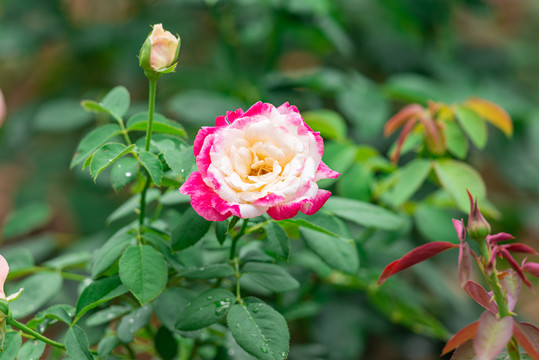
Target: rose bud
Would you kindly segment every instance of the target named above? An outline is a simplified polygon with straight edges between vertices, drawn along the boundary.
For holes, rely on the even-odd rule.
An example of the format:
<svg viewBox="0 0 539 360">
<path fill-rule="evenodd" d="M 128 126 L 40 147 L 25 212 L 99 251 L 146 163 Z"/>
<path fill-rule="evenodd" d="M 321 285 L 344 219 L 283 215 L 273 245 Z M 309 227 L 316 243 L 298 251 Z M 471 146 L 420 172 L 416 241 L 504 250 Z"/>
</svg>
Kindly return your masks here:
<svg viewBox="0 0 539 360">
<path fill-rule="evenodd" d="M 0 127 L 1 127 L 5 118 L 6 114 L 6 106 L 3 94 L 1 90 L 0 91 Z"/>
<path fill-rule="evenodd" d="M 139 56 L 139 64 L 144 70 L 147 76 L 159 77 L 160 74 L 172 72 L 175 69 L 180 47 L 180 36 L 176 37 L 169 32 L 164 30 L 162 24 L 156 24 L 142 46 Z"/>
<path fill-rule="evenodd" d="M 470 201 L 470 214 L 469 214 L 467 230 L 470 237 L 476 240 L 480 240 L 485 238 L 486 236 L 490 234 L 491 229 L 490 225 L 481 213 L 478 207 L 477 200 L 474 200 L 470 192 L 468 190 L 468 194 Z"/>
</svg>

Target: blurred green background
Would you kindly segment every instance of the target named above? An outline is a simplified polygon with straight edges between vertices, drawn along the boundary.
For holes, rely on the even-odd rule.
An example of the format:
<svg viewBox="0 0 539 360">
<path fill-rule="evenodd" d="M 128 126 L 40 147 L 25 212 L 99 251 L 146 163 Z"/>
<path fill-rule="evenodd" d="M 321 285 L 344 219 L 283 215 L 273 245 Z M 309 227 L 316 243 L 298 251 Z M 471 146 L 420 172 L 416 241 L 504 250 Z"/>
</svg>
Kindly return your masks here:
<svg viewBox="0 0 539 360">
<path fill-rule="evenodd" d="M 389 117 L 410 101 L 426 104 L 429 99 L 450 103 L 462 101 L 473 94 L 500 104 L 512 116 L 516 132 L 511 140 L 492 127 L 485 151 L 472 151 L 467 160 L 481 173 L 487 185 L 489 199 L 502 214 L 494 226 L 537 248 L 539 227 L 539 107 L 539 2 L 532 0 L 171 0 L 158 1 L 128 0 L 1 0 L 0 5 L 0 87 L 6 97 L 8 116 L 0 130 L 0 224 L 16 210 L 32 219 L 32 228 L 2 230 L 2 250 L 25 244 L 38 263 L 69 247 L 91 251 L 115 225 L 105 228 L 106 218 L 130 193 L 113 194 L 104 176 L 96 185 L 79 167 L 69 171 L 70 160 L 82 135 L 104 120 L 83 111 L 79 104 L 82 99 L 100 100 L 113 86 L 122 85 L 130 90 L 133 105 L 130 114 L 146 109 L 147 83 L 136 57 L 152 23 L 162 23 L 166 29 L 182 37 L 178 72 L 159 81 L 157 110 L 185 125 L 192 138 L 201 125 L 211 125 L 216 116 L 240 107 L 245 109 L 259 100 L 279 105 L 287 100 L 303 111 L 330 109 L 346 120 L 348 141 L 369 145 L 386 154 L 394 139 L 383 138 L 383 126 Z M 388 317 L 364 310 L 365 298 L 356 292 L 329 287 L 322 290 L 323 306 L 307 319 L 291 322 L 292 344 L 291 359 L 437 359 L 441 344 L 391 323 Z M 439 297 L 445 292 L 456 294 L 459 290 L 448 288 L 426 293 L 422 301 L 453 332 L 474 318 L 456 317 Z M 522 303 L 523 315 L 538 322 L 539 304 L 533 298 Z M 356 196 L 349 190 L 355 183 L 335 187 L 337 194 L 371 200 L 370 193 Z M 387 254 L 386 263 L 403 254 L 402 248 Z M 354 170 L 345 164 L 333 164 L 343 173 Z M 368 244 L 383 253 L 387 243 L 374 244 Z"/>
</svg>

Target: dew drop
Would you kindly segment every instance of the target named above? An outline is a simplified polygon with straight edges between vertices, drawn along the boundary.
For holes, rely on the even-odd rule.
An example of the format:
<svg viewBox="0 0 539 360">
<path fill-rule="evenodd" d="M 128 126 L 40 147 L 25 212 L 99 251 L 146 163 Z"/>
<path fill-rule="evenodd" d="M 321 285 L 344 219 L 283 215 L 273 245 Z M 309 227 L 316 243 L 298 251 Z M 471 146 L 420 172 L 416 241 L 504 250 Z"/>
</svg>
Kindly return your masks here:
<svg viewBox="0 0 539 360">
<path fill-rule="evenodd" d="M 233 356 L 235 355 L 235 351 L 232 349 L 228 349 L 227 353 L 229 356 Z"/>
<path fill-rule="evenodd" d="M 213 298 L 213 296 L 209 296 L 208 295 L 207 300 L 212 300 Z"/>
<path fill-rule="evenodd" d="M 238 329 L 240 327 L 240 323 L 237 323 L 236 326 Z"/>
<path fill-rule="evenodd" d="M 253 313 L 258 313 L 258 312 L 260 309 L 260 307 L 256 306 L 258 307 L 254 307 L 253 309 Z"/>
<path fill-rule="evenodd" d="M 134 319 L 129 319 L 128 323 L 131 324 L 135 323 L 134 322 Z"/>
<path fill-rule="evenodd" d="M 123 165 L 119 164 L 118 163 L 117 168 L 122 168 L 122 166 Z"/>
<path fill-rule="evenodd" d="M 284 359 L 286 357 L 286 353 L 284 352 L 282 352 L 281 355 Z"/>
<path fill-rule="evenodd" d="M 128 177 L 132 176 L 132 173 L 131 172 L 127 172 L 126 171 L 125 176 Z"/>
<path fill-rule="evenodd" d="M 267 353 L 268 351 L 268 350 L 266 346 L 261 346 L 260 349 L 263 353 Z"/>
</svg>

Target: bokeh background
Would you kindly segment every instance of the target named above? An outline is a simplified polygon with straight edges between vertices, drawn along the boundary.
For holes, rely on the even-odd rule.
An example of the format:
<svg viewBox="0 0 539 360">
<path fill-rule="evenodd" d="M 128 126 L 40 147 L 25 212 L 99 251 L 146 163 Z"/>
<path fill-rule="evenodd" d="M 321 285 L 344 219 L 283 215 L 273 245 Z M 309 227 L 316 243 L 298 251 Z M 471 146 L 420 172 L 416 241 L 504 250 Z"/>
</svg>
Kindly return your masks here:
<svg viewBox="0 0 539 360">
<path fill-rule="evenodd" d="M 115 194 L 105 180 L 95 182 L 78 167 L 70 171 L 69 162 L 81 137 L 102 120 L 80 108 L 81 99 L 101 99 L 113 86 L 122 85 L 131 91 L 132 113 L 146 109 L 147 85 L 136 56 L 152 24 L 159 23 L 182 38 L 178 71 L 159 82 L 157 110 L 184 124 L 192 138 L 201 125 L 211 125 L 216 116 L 240 107 L 245 109 L 260 99 L 278 105 L 288 100 L 302 111 L 328 109 L 347 122 L 347 142 L 370 145 L 385 155 L 394 139 L 383 138 L 383 125 L 391 115 L 410 102 L 425 104 L 429 99 L 453 104 L 474 95 L 496 102 L 512 116 L 516 131 L 510 140 L 494 128 L 489 128 L 489 141 L 485 150 L 472 149 L 467 161 L 479 170 L 487 185 L 489 201 L 499 210 L 500 218 L 492 220 L 495 230 L 513 233 L 522 241 L 539 248 L 539 3 L 535 0 L 229 0 L 0 0 L 0 87 L 6 98 L 8 114 L 0 129 L 0 225 L 17 211 L 28 217 L 32 227 L 2 229 L 1 252 L 23 246 L 30 249 L 37 263 L 72 248 L 90 251 L 119 225 L 106 225 L 106 218 L 129 194 L 128 190 Z M 399 325 L 399 315 L 380 305 L 374 307 L 360 287 L 334 285 L 320 284 L 315 302 L 289 316 L 292 338 L 291 359 L 437 359 L 443 343 L 416 327 Z M 455 282 L 454 259 L 442 257 L 439 268 L 432 262 L 418 283 L 409 287 L 422 295 L 402 293 L 421 304 L 452 332 L 475 319 L 479 309 L 460 294 Z M 334 187 L 337 194 L 369 201 L 376 200 L 360 178 Z M 385 264 L 403 254 L 403 247 L 388 251 L 397 237 L 378 242 L 371 238 L 368 252 L 379 252 Z M 521 304 L 522 317 L 539 322 L 539 305 L 532 295 Z M 339 162 L 343 157 L 338 144 L 328 143 L 334 157 L 327 161 L 345 174 L 351 165 Z M 429 237 L 418 231 L 411 243 L 423 243 Z M 447 278 L 440 286 L 436 277 Z"/>
</svg>

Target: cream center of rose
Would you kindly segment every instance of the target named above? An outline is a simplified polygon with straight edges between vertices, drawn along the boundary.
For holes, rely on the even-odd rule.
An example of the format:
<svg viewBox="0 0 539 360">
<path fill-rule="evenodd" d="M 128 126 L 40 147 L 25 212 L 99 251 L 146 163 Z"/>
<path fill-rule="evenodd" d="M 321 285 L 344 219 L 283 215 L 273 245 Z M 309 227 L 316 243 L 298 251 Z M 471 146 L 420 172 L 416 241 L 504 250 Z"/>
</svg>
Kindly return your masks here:
<svg viewBox="0 0 539 360">
<path fill-rule="evenodd" d="M 261 180 L 261 176 L 266 178 L 280 176 L 284 167 L 289 159 L 283 151 L 270 141 L 257 141 L 252 143 L 245 139 L 237 139 L 235 143 L 230 150 L 231 161 L 236 173 L 247 183 L 255 183 Z"/>
</svg>

